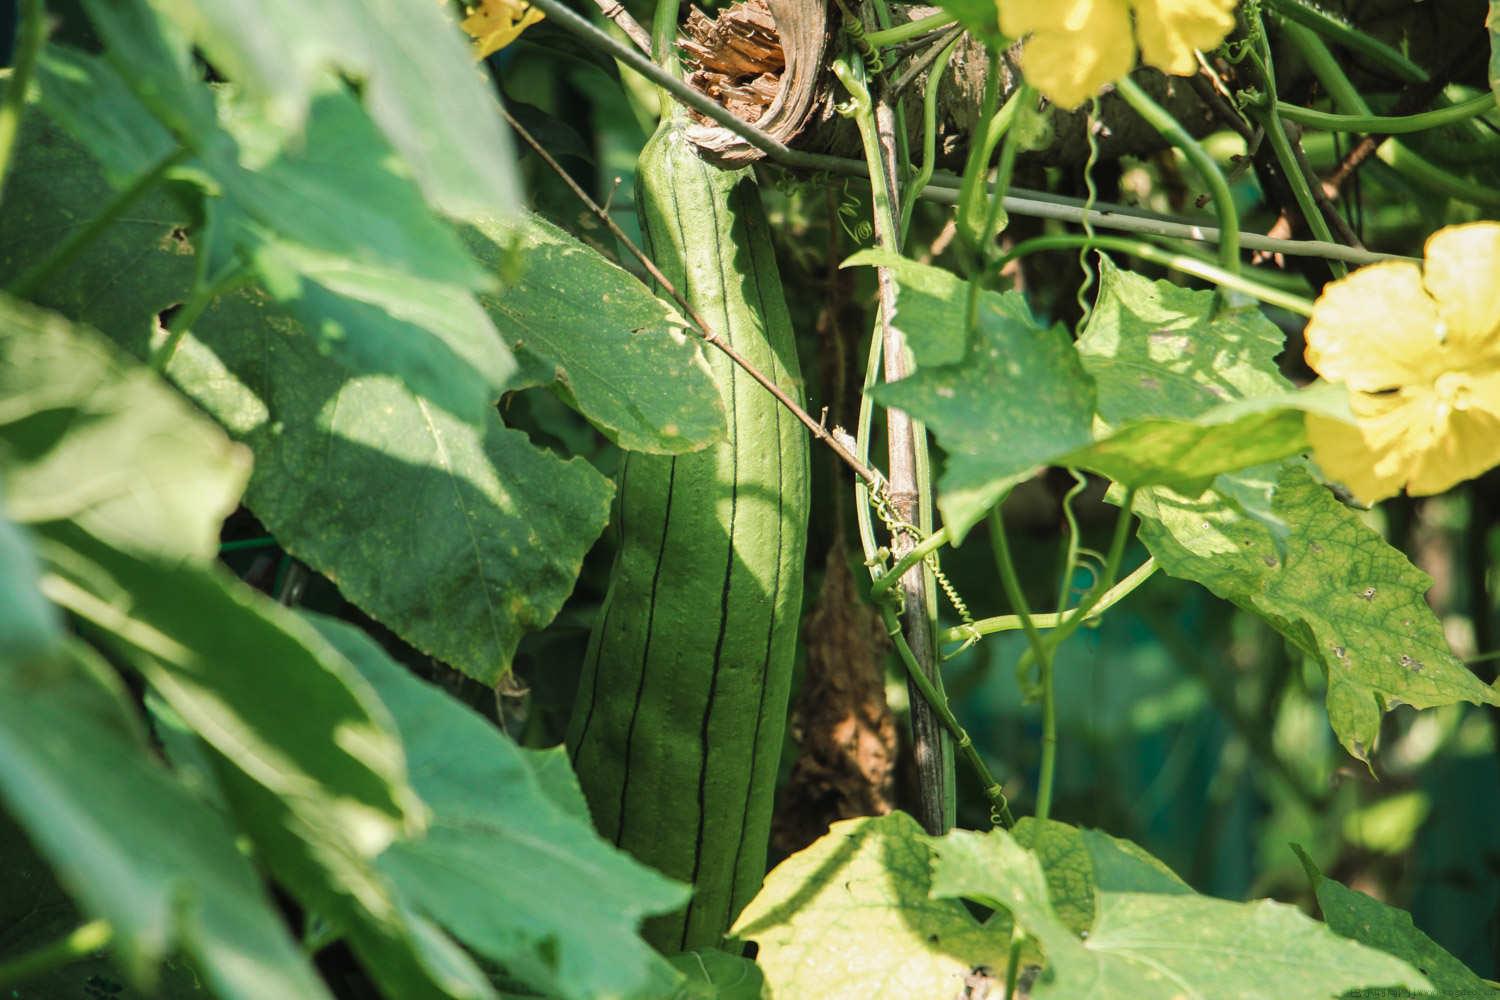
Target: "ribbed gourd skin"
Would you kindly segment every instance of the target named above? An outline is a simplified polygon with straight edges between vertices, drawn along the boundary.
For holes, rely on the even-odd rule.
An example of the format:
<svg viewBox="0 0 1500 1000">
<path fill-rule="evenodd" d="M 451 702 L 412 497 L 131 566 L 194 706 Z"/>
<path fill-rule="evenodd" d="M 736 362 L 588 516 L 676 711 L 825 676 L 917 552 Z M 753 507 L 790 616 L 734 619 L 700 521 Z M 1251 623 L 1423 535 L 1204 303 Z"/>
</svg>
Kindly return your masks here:
<svg viewBox="0 0 1500 1000">
<path fill-rule="evenodd" d="M 648 921 L 644 936 L 663 952 L 718 945 L 733 918 L 758 890 L 764 873 L 774 790 L 783 740 L 802 595 L 808 508 L 808 437 L 795 418 L 721 352 L 705 349 L 724 398 L 728 440 L 704 451 L 676 457 L 630 453 L 621 472 L 616 521 L 620 544 L 606 599 L 592 633 L 566 742 L 598 829 L 639 860 L 696 888 L 687 910 Z M 638 163 L 637 212 L 654 262 L 714 329 L 800 403 L 803 392 L 792 328 L 758 190 L 749 170 L 722 171 L 698 159 L 677 125 L 665 124 L 647 144 Z"/>
</svg>

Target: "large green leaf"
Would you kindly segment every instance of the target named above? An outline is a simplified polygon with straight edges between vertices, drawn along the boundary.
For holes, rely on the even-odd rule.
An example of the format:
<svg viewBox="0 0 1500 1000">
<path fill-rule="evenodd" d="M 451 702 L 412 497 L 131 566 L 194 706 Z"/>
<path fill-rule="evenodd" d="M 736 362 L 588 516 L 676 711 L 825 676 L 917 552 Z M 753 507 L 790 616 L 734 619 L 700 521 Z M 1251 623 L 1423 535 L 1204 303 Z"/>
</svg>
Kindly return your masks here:
<svg viewBox="0 0 1500 1000">
<path fill-rule="evenodd" d="M 286 548 L 334 580 L 347 597 L 418 647 L 488 684 L 504 675 L 523 631 L 547 625 L 571 591 L 585 554 L 607 521 L 612 484 L 581 459 L 565 461 L 532 445 L 523 433 L 505 428 L 493 412 L 479 429 L 445 413 L 395 379 L 374 373 L 356 377 L 328 360 L 299 326 L 254 296 L 237 296 L 208 311 L 183 343 L 166 374 L 258 454 L 246 501 Z"/>
<path fill-rule="evenodd" d="M 920 827 L 910 816 L 898 812 L 882 817 L 834 822 L 828 834 L 777 866 L 767 877 L 764 887 L 739 917 L 731 934 L 759 944 L 757 959 L 773 997 L 816 997 L 828 1000 L 897 996 L 909 1000 L 947 1000 L 964 995 L 966 979 L 977 966 L 1004 970 L 1010 946 L 1009 935 L 989 932 L 956 900 L 931 899 L 930 849 Z"/>
<path fill-rule="evenodd" d="M 901 408 L 927 423 L 947 452 L 947 464 L 941 478 L 938 505 L 950 534 L 957 541 L 1008 489 L 1057 457 L 1089 443 L 1095 403 L 1093 388 L 1063 327 L 1042 327 L 1030 314 L 1021 295 L 980 293 L 974 344 L 964 342 L 967 285 L 949 272 L 867 250 L 845 263 L 892 266 L 899 282 L 896 322 L 905 333 L 917 362 L 917 372 L 903 380 L 876 386 L 871 395 L 884 405 Z"/>
<path fill-rule="evenodd" d="M 317 620 L 320 631 L 364 674 L 397 719 L 417 790 L 434 813 L 424 837 L 394 842 L 379 859 L 380 867 L 411 902 L 475 950 L 504 965 L 510 973 L 543 990 L 574 1000 L 628 996 L 646 982 L 655 956 L 636 931 L 642 917 L 679 908 L 688 898 L 688 889 L 645 868 L 602 840 L 587 821 L 543 790 L 528 758 L 501 731 L 460 703 L 409 674 L 360 631 L 330 620 Z"/>
<path fill-rule="evenodd" d="M 1161 489 L 1138 497 L 1134 508 L 1141 518 L 1140 537 L 1169 574 L 1195 581 L 1260 616 L 1323 666 L 1328 677 L 1327 704 L 1330 723 L 1348 752 L 1366 761 L 1378 735 L 1381 713 L 1404 702 L 1420 709 L 1466 701 L 1477 704 L 1500 704 L 1500 695 L 1483 683 L 1450 651 L 1441 626 L 1423 598 L 1432 581 L 1312 478 L 1303 467 L 1289 463 L 1277 481 L 1272 510 L 1290 532 L 1282 540 L 1265 524 L 1244 514 L 1238 504 L 1213 491 L 1189 497 Z"/>
<path fill-rule="evenodd" d="M 179 173 L 204 183 L 207 225 L 198 242 L 208 248 L 207 275 L 219 275 L 239 260 L 250 266 L 266 288 L 317 333 L 324 349 L 361 367 L 382 366 L 451 411 L 478 423 L 515 371 L 514 361 L 472 292 L 491 283 L 450 228 L 431 214 L 415 184 L 394 164 L 391 149 L 341 82 L 328 78 L 313 92 L 305 132 L 295 144 L 279 147 L 267 136 L 268 126 L 226 91 L 215 106 L 205 86 L 186 72 L 141 71 L 122 42 L 125 34 L 161 67 L 180 63 L 177 50 L 136 2 L 96 12 L 119 71 L 100 58 L 58 49 L 50 52 L 40 76 L 43 106 L 104 163 L 113 179 L 135 175 L 144 168 L 136 149 L 115 141 L 114 133 L 88 127 L 103 118 L 143 118 L 143 103 L 174 136 L 196 159 Z M 187 122 L 175 122 L 168 112 L 205 103 Z"/>
<path fill-rule="evenodd" d="M 1174 885 L 1165 893 L 1152 883 L 1112 888 L 1096 882 L 1093 887 L 1095 915 L 1085 938 L 1068 926 L 1054 905 L 1041 861 L 1002 829 L 983 834 L 959 830 L 933 841 L 932 896 L 943 899 L 959 897 L 1009 911 L 1018 926 L 1040 943 L 1047 962 L 1030 995 L 1078 1000 L 1281 1000 L 1288 997 L 1333 999 L 1347 990 L 1374 986 L 1426 990 L 1428 983 L 1404 962 L 1336 935 L 1290 906 L 1272 902 L 1235 903 L 1182 892 Z"/>
<path fill-rule="evenodd" d="M 876 387 L 875 398 L 927 422 L 949 454 L 937 501 L 951 535 L 960 536 L 1010 487 L 1045 464 L 1086 468 L 1129 486 L 1169 485 L 1179 489 L 1202 489 L 1221 474 L 1285 457 L 1305 448 L 1304 410 L 1342 414 L 1345 404 L 1338 390 L 1225 395 L 1214 406 L 1150 405 L 1150 396 L 1161 392 L 1152 361 L 1124 356 L 1118 363 L 1131 366 L 1132 393 L 1143 398 L 1121 405 L 1116 399 L 1126 381 L 1117 370 L 1098 392 L 1099 419 L 1095 419 L 1096 387 L 1078 352 L 1060 327 L 1045 329 L 1030 316 L 1020 295 L 979 293 L 974 343 L 965 343 L 967 286 L 953 274 L 868 250 L 850 261 L 891 266 L 899 280 L 897 322 L 907 334 L 919 367 L 912 377 Z M 1116 346 L 1134 347 L 1133 324 L 1118 322 L 1121 314 L 1155 314 L 1150 337 L 1186 343 L 1208 356 L 1253 324 L 1241 315 L 1219 316 L 1211 293 L 1185 293 L 1165 283 L 1122 280 L 1107 267 L 1100 295 L 1101 329 L 1117 324 Z M 1095 353 L 1108 338 L 1103 329 L 1095 337 Z M 1186 307 L 1172 296 L 1196 296 Z"/>
<path fill-rule="evenodd" d="M 324 355 L 316 338 L 261 296 L 245 293 L 208 310 L 179 348 L 166 374 L 257 454 L 247 501 L 289 550 L 338 583 L 345 595 L 417 646 L 490 683 L 505 671 L 522 631 L 549 623 L 573 585 L 581 560 L 607 520 L 610 483 L 581 461 L 565 462 L 532 446 L 523 434 L 505 429 L 491 408 L 477 427 L 451 416 L 396 376 Z M 195 260 L 171 234 L 184 218 L 163 198 L 144 201 L 42 294 L 51 306 L 97 323 L 131 352 L 144 356 L 155 317 L 190 282 Z M 0 210 L 0 272 L 45 252 L 35 233 L 62 234 L 88 220 L 92 206 L 110 197 L 97 168 L 66 136 L 29 120 Z M 99 275 L 131 274 L 132 281 L 97 281 Z"/>
<path fill-rule="evenodd" d="M 479 298 L 519 361 L 518 384 L 554 386 L 557 392 L 620 447 L 634 451 L 676 453 L 697 449 L 722 437 L 724 429 L 723 401 L 696 340 L 680 317 L 627 272 L 541 217 L 526 213 L 506 222 L 479 223 L 466 232 L 467 244 L 478 259 L 500 274 L 519 266 L 520 274 L 495 294 L 482 294 Z"/>
<path fill-rule="evenodd" d="M 233 831 L 154 760 L 112 671 L 83 647 L 76 647 L 59 657 L 18 661 L 0 655 L 0 798 L 84 909 L 113 926 L 115 955 L 140 988 L 154 993 L 159 964 L 179 950 L 187 954 L 218 996 L 240 1000 L 280 1000 L 329 996 L 275 913 L 247 859 L 236 848 Z"/>
<path fill-rule="evenodd" d="M 1500 990 L 1489 984 L 1415 926 L 1410 914 L 1325 877 L 1302 849 L 1293 845 L 1312 884 L 1325 922 L 1335 932 L 1406 961 L 1428 978 L 1439 996 L 1477 1000 L 1500 996 Z M 1379 992 L 1371 991 L 1363 1000 L 1379 1000 Z M 1345 999 L 1356 1000 L 1360 993 Z"/>
<path fill-rule="evenodd" d="M 151 0 L 151 5 L 177 22 L 224 76 L 241 87 L 263 115 L 284 129 L 300 123 L 328 71 L 335 69 L 359 81 L 368 112 L 403 158 L 431 204 L 454 217 L 477 218 L 505 215 L 518 203 L 513 154 L 493 94 L 484 75 L 478 71 L 456 25 L 440 3 L 354 0 Z"/>
<path fill-rule="evenodd" d="M 100 335 L 56 315 L 0 295 L 0 470 L 4 471 L 5 506 L 12 518 L 25 524 L 73 519 L 100 537 L 139 551 L 209 559 L 216 552 L 220 525 L 236 505 L 250 472 L 250 454 L 197 412 L 155 375 L 130 361 Z"/>
<path fill-rule="evenodd" d="M 373 692 L 355 670 L 301 619 L 214 567 L 133 555 L 110 547 L 71 524 L 49 524 L 38 529 L 39 552 L 47 569 L 42 588 L 48 598 L 103 632 L 103 640 L 127 659 L 185 722 L 248 777 L 284 801 L 293 815 L 321 838 L 353 854 L 372 858 L 400 834 L 422 827 L 424 807 L 407 782 L 405 760 L 392 723 Z"/>
</svg>

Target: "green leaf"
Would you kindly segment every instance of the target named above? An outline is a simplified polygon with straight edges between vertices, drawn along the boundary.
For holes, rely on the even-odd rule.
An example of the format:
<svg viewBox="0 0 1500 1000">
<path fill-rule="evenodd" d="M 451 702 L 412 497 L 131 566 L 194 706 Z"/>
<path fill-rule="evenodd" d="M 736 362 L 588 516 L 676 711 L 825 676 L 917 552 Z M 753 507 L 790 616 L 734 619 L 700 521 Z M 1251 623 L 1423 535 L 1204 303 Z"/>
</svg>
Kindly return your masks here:
<svg viewBox="0 0 1500 1000">
<path fill-rule="evenodd" d="M 918 366 L 914 376 L 874 388 L 873 396 L 886 405 L 902 408 L 931 426 L 949 455 L 937 502 L 950 532 L 960 537 L 1007 490 L 1045 464 L 1085 468 L 1135 488 L 1163 484 L 1182 490 L 1201 490 L 1222 474 L 1285 457 L 1305 449 L 1304 410 L 1343 414 L 1346 405 L 1339 389 L 1293 392 L 1278 388 L 1245 399 L 1176 372 L 1170 348 L 1159 365 L 1151 344 L 1192 345 L 1182 353 L 1209 357 L 1199 365 L 1220 366 L 1228 345 L 1263 334 L 1247 315 L 1216 316 L 1214 297 L 1117 273 L 1106 261 L 1099 313 L 1085 342 L 1105 381 L 1098 388 L 1099 421 L 1095 419 L 1096 385 L 1062 327 L 1044 329 L 1030 316 L 1020 295 L 980 292 L 974 344 L 965 345 L 967 285 L 948 272 L 867 250 L 847 262 L 891 266 L 899 281 L 897 322 L 908 335 Z"/>
<path fill-rule="evenodd" d="M 239 86 L 260 114 L 287 131 L 301 123 L 330 69 L 359 80 L 366 108 L 391 144 L 398 150 L 430 203 L 452 217 L 471 219 L 505 215 L 519 202 L 512 150 L 486 77 L 478 71 L 458 28 L 443 4 L 425 2 L 372 4 L 359 0 L 323 0 L 311 4 L 296 0 L 151 0 L 152 6 L 174 20 L 225 77 Z"/>
<path fill-rule="evenodd" d="M 927 423 L 947 451 L 948 461 L 939 483 L 938 506 L 955 544 L 1011 486 L 1030 477 L 1041 465 L 1090 442 L 1095 392 L 1063 327 L 1044 328 L 1032 318 L 1021 295 L 981 292 L 975 343 L 966 351 L 964 336 L 967 284 L 948 272 L 869 250 L 849 259 L 844 266 L 866 264 L 892 266 L 900 284 L 895 321 L 905 333 L 918 365 L 916 373 L 900 381 L 876 386 L 871 395 L 883 405 L 900 408 Z"/>
<path fill-rule="evenodd" d="M 60 646 L 63 634 L 61 617 L 53 606 L 45 600 L 38 589 L 40 566 L 28 534 L 11 521 L 0 507 L 0 635 L 5 639 L 0 654 L 16 663 L 54 654 Z M 4 496 L 4 479 L 0 476 L 0 496 Z"/>
<path fill-rule="evenodd" d="M 36 68 L 36 80 L 46 112 L 69 134 L 86 142 L 115 188 L 123 188 L 179 146 L 165 126 L 136 99 L 116 70 L 106 62 L 58 45 L 47 45 L 40 54 Z M 41 151 L 43 156 L 58 149 Z"/>
<path fill-rule="evenodd" d="M 166 374 L 258 454 L 246 501 L 285 548 L 337 582 L 344 595 L 418 647 L 489 685 L 505 674 L 523 631 L 547 625 L 570 593 L 587 551 L 607 523 L 612 484 L 581 459 L 563 460 L 532 445 L 523 433 L 505 428 L 493 412 L 479 429 L 436 408 L 396 380 L 376 374 L 353 377 L 323 356 L 296 324 L 251 296 L 235 296 L 208 311 L 180 347 Z"/>
<path fill-rule="evenodd" d="M 422 838 L 394 842 L 379 859 L 380 867 L 409 900 L 475 950 L 500 963 L 530 985 L 577 1000 L 630 994 L 646 981 L 654 954 L 635 932 L 641 917 L 677 909 L 687 901 L 688 889 L 644 867 L 602 840 L 585 819 L 544 791 L 528 758 L 504 734 L 464 705 L 412 676 L 358 629 L 321 618 L 318 628 L 363 673 L 395 716 L 410 761 L 417 790 L 434 814 Z"/>
<path fill-rule="evenodd" d="M 0 470 L 4 470 L 4 503 L 12 519 L 32 524 L 73 519 L 97 536 L 138 551 L 208 560 L 215 554 L 222 520 L 236 506 L 250 471 L 249 453 L 198 413 L 155 375 L 124 357 L 105 339 L 56 315 L 0 295 Z"/>
<path fill-rule="evenodd" d="M 980 925 L 958 901 L 931 898 L 930 849 L 921 828 L 909 815 L 898 812 L 882 817 L 840 821 L 811 846 L 785 860 L 768 875 L 761 891 L 738 918 L 731 935 L 759 944 L 757 959 L 771 996 L 835 998 L 900 997 L 906 1000 L 951 1000 L 965 992 L 965 980 L 977 966 L 1005 969 L 1010 936 L 993 934 Z"/>
<path fill-rule="evenodd" d="M 1087 325 L 1077 344 L 1084 367 L 1097 383 L 1099 416 L 1112 427 L 1152 418 L 1191 419 L 1229 402 L 1283 394 L 1292 387 L 1279 373 L 1274 359 L 1285 349 L 1283 333 L 1256 308 L 1221 309 L 1215 292 L 1189 290 L 1165 281 L 1154 281 L 1120 269 L 1107 257 L 1100 254 L 1100 289 Z"/>
<path fill-rule="evenodd" d="M 550 385 L 613 442 L 627 450 L 662 454 L 692 451 L 722 438 L 725 429 L 722 398 L 695 338 L 680 318 L 630 274 L 539 216 L 524 213 L 511 222 L 480 223 L 465 232 L 470 251 L 493 271 L 503 274 L 515 257 L 524 271 L 497 294 L 481 295 L 480 299 L 521 365 L 517 385 Z"/>
<path fill-rule="evenodd" d="M 1241 904 L 1175 891 L 1162 893 L 1152 884 L 1133 889 L 1094 888 L 1096 914 L 1086 939 L 1073 932 L 1054 907 L 1040 860 L 1002 829 L 983 834 L 959 830 L 933 840 L 932 895 L 936 898 L 960 897 L 1009 911 L 1018 926 L 1040 943 L 1047 963 L 1030 995 L 1078 1000 L 1177 1000 L 1181 998 L 1236 998 L 1240 1000 L 1334 997 L 1348 990 L 1372 985 L 1424 989 L 1427 982 L 1403 962 L 1339 937 L 1291 907 L 1266 900 Z"/>
<path fill-rule="evenodd" d="M 39 551 L 48 571 L 42 586 L 47 597 L 104 633 L 104 640 L 131 663 L 186 723 L 251 779 L 282 799 L 293 814 L 323 839 L 355 855 L 373 857 L 399 835 L 422 826 L 423 806 L 407 782 L 405 761 L 391 721 L 364 680 L 301 619 L 219 570 L 179 561 L 136 556 L 111 548 L 71 524 L 39 528 Z"/>
<path fill-rule="evenodd" d="M 478 423 L 514 374 L 515 362 L 472 292 L 491 283 L 450 228 L 431 214 L 415 184 L 397 169 L 389 147 L 343 84 L 329 78 L 314 92 L 304 133 L 295 144 L 281 149 L 268 140 L 266 123 L 246 111 L 231 92 L 220 94 L 217 122 L 210 102 L 206 120 L 180 125 L 175 139 L 196 154 L 196 160 L 178 173 L 201 179 L 208 196 L 203 210 L 209 225 L 198 241 L 209 249 L 206 273 L 212 279 L 247 264 L 271 293 L 316 332 L 323 349 L 359 368 L 379 367 L 403 379 L 452 412 Z M 123 112 L 132 102 L 125 79 L 170 128 L 173 124 L 150 99 L 152 77 L 116 73 L 100 58 L 59 50 L 51 53 L 49 64 L 68 63 L 71 76 L 87 77 L 89 83 L 48 88 L 56 76 L 43 76 L 42 105 L 118 177 L 141 173 L 142 165 L 122 156 L 111 134 L 84 130 L 91 122 Z M 114 8 L 104 22 L 116 58 L 120 32 L 131 29 L 145 35 L 158 26 L 148 17 L 116 24 Z M 209 94 L 201 83 L 178 74 L 159 85 L 176 87 L 180 104 Z M 172 46 L 163 39 L 159 59 L 171 61 Z"/>
<path fill-rule="evenodd" d="M 1277 483 L 1272 512 L 1290 528 L 1284 540 L 1214 490 L 1190 497 L 1161 490 L 1138 496 L 1134 508 L 1141 518 L 1140 537 L 1169 574 L 1201 583 L 1216 594 L 1256 613 L 1323 666 L 1328 678 L 1327 705 L 1330 722 L 1344 747 L 1355 757 L 1366 761 L 1375 742 L 1382 712 L 1404 702 L 1420 709 L 1459 702 L 1500 705 L 1500 695 L 1484 684 L 1449 650 L 1442 628 L 1423 598 L 1432 581 L 1296 464 L 1287 464 Z"/>
<path fill-rule="evenodd" d="M 17 661 L 0 656 L 0 798 L 84 909 L 113 925 L 115 954 L 141 991 L 154 993 L 158 964 L 180 949 L 190 956 L 216 995 L 233 1000 L 283 1000 L 288 997 L 326 998 L 330 996 L 292 940 L 222 818 L 187 791 L 151 757 L 113 672 L 87 650 L 76 646 L 68 654 L 49 660 Z"/>
<path fill-rule="evenodd" d="M 1310 880 L 1326 923 L 1335 932 L 1407 962 L 1428 978 L 1440 997 L 1473 998 L 1500 996 L 1500 992 L 1473 972 L 1414 925 L 1410 914 L 1325 877 L 1302 849 L 1292 845 Z M 1368 1000 L 1379 1000 L 1373 990 Z M 1345 999 L 1355 1000 L 1359 993 Z"/>
<path fill-rule="evenodd" d="M 157 313 L 178 299 L 192 283 L 193 261 L 179 230 L 189 222 L 189 211 L 160 189 L 146 194 L 127 215 L 98 235 L 71 265 L 53 274 L 32 296 L 34 302 L 102 331 L 134 357 L 145 358 L 158 331 Z M 33 106 L 22 121 L 0 208 L 0 285 L 7 285 L 47 258 L 57 245 L 87 224 L 114 194 L 93 157 Z M 100 119 L 125 120 L 117 107 L 99 107 Z M 132 161 L 125 172 L 132 177 L 148 168 Z"/>
<path fill-rule="evenodd" d="M 532 446 L 523 434 L 505 429 L 489 407 L 478 427 L 462 422 L 380 369 L 364 373 L 324 354 L 305 329 L 259 295 L 228 296 L 202 316 L 181 344 L 166 374 L 257 455 L 247 501 L 287 549 L 338 583 L 344 595 L 418 647 L 489 683 L 503 674 L 523 630 L 547 625 L 569 594 L 585 553 L 606 523 L 611 484 L 582 461 L 565 462 Z M 195 261 L 171 234 L 181 218 L 164 199 L 147 199 L 58 281 L 43 289 L 50 303 L 72 315 L 87 315 L 130 351 L 144 356 L 156 314 L 191 278 Z M 6 190 L 18 193 L 0 203 L 0 268 L 38 253 L 33 233 L 64 231 L 110 195 L 97 170 L 64 135 L 28 120 Z M 133 281 L 99 283 L 96 275 L 129 271 Z"/>
<path fill-rule="evenodd" d="M 998 18 L 996 5 L 988 0 L 938 0 L 938 6 L 955 16 L 966 29 L 982 41 L 992 50 L 1000 50 L 1005 40 L 999 31 Z"/>
<path fill-rule="evenodd" d="M 764 988 L 764 976 L 758 966 L 750 960 L 715 949 L 700 949 L 667 957 L 670 964 L 685 975 L 686 980 L 676 997 L 706 1000 L 761 1000 Z"/>
<path fill-rule="evenodd" d="M 1058 917 L 1076 934 L 1086 933 L 1095 922 L 1095 889 L 1106 891 L 1136 891 L 1169 894 L 1189 893 L 1193 891 L 1163 864 L 1130 841 L 1115 838 L 1098 831 L 1081 829 L 1064 823 L 1025 817 L 1015 827 L 1013 834 L 1016 841 L 1036 855 L 1043 869 L 1052 906 Z"/>
</svg>

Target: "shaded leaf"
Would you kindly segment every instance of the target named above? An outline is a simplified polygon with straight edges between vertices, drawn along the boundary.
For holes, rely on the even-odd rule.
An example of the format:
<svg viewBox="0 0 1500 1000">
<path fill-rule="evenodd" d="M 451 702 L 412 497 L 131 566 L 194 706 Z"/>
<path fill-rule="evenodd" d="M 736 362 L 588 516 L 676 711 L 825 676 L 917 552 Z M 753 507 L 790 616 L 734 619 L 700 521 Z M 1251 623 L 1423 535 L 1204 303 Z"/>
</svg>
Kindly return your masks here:
<svg viewBox="0 0 1500 1000">
<path fill-rule="evenodd" d="M 1403 962 L 1341 938 L 1289 906 L 1265 900 L 1243 904 L 1178 892 L 1095 890 L 1096 917 L 1086 938 L 1080 938 L 1061 918 L 1052 903 L 1040 861 L 1001 829 L 984 834 L 959 830 L 933 840 L 932 894 L 939 898 L 961 897 L 1009 910 L 1017 925 L 1040 942 L 1047 964 L 1030 995 L 1078 1000 L 1179 1000 L 1186 997 L 1220 1000 L 1281 1000 L 1286 997 L 1333 998 L 1346 990 L 1373 985 L 1426 989 L 1426 981 Z"/>
<path fill-rule="evenodd" d="M 0 660 L 0 795 L 69 890 L 90 915 L 108 920 L 114 929 L 114 952 L 137 986 L 155 994 L 159 963 L 179 949 L 190 955 L 216 995 L 233 1000 L 284 1000 L 288 997 L 324 998 L 328 993 L 279 920 L 250 865 L 236 847 L 232 830 L 152 759 L 111 670 L 79 646 L 51 660 Z"/>
<path fill-rule="evenodd" d="M 1142 519 L 1139 535 L 1169 574 L 1199 582 L 1216 594 L 1254 612 L 1323 665 L 1328 678 L 1327 707 L 1331 725 L 1348 752 L 1364 761 L 1373 748 L 1382 712 L 1404 702 L 1420 709 L 1464 701 L 1476 704 L 1500 704 L 1500 697 L 1450 652 L 1441 626 L 1423 597 L 1432 582 L 1298 465 L 1288 464 L 1277 482 L 1272 511 L 1290 530 L 1284 541 L 1212 489 L 1194 498 L 1161 490 L 1137 497 L 1135 510 Z"/>
<path fill-rule="evenodd" d="M 601 839 L 586 819 L 545 793 L 528 758 L 505 735 L 466 706 L 412 676 L 358 629 L 320 618 L 318 628 L 364 674 L 396 718 L 411 765 L 414 784 L 434 814 L 424 837 L 392 843 L 378 863 L 406 898 L 477 951 L 498 962 L 530 985 L 577 1000 L 630 994 L 646 981 L 655 955 L 636 932 L 641 917 L 678 908 L 687 901 L 688 889 L 646 868 Z"/>
<path fill-rule="evenodd" d="M 26 524 L 73 519 L 98 536 L 137 551 L 209 559 L 216 553 L 220 524 L 236 505 L 250 472 L 250 453 L 230 440 L 154 374 L 128 360 L 104 338 L 57 315 L 0 296 L 0 470 L 4 470 L 4 503 L 11 517 Z"/>
<path fill-rule="evenodd" d="M 964 993 L 966 977 L 978 966 L 1004 970 L 1009 950 L 1009 934 L 997 935 L 982 927 L 957 900 L 931 899 L 930 849 L 922 830 L 910 816 L 896 812 L 883 817 L 835 822 L 825 836 L 780 864 L 767 877 L 762 890 L 738 918 L 730 934 L 759 944 L 757 959 L 771 996 L 839 998 L 900 997 L 910 1000 L 949 1000 Z"/>
<path fill-rule="evenodd" d="M 503 275 L 508 257 L 517 257 L 523 273 L 496 294 L 480 295 L 480 299 L 521 366 L 515 385 L 549 385 L 620 448 L 661 454 L 691 451 L 723 438 L 724 416 L 721 395 L 695 338 L 677 315 L 630 274 L 541 217 L 526 212 L 507 223 L 479 223 L 465 232 L 468 244 L 477 259 Z"/>
<path fill-rule="evenodd" d="M 1415 926 L 1410 914 L 1325 877 L 1302 849 L 1292 845 L 1312 884 L 1325 922 L 1335 932 L 1405 961 L 1420 971 L 1441 997 L 1474 998 L 1500 996 L 1500 992 L 1481 978 Z M 1360 994 L 1346 994 L 1345 1000 L 1355 1000 Z M 1368 1000 L 1377 1000 L 1378 994 L 1372 990 Z"/>
<path fill-rule="evenodd" d="M 699 949 L 667 957 L 670 964 L 686 976 L 686 981 L 672 1000 L 695 1000 L 762 1000 L 764 985 L 764 977 L 759 967 L 748 959 L 716 949 Z"/>
</svg>

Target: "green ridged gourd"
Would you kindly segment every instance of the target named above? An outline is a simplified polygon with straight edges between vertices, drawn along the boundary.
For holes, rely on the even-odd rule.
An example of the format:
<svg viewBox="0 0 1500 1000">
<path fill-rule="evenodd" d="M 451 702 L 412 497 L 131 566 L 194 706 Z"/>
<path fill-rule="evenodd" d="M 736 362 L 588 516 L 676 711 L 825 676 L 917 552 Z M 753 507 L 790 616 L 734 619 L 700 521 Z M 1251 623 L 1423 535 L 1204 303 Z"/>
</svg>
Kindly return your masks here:
<svg viewBox="0 0 1500 1000">
<path fill-rule="evenodd" d="M 598 829 L 641 861 L 696 888 L 687 910 L 648 921 L 643 933 L 662 951 L 718 945 L 732 920 L 759 888 L 764 873 L 775 784 L 783 742 L 802 596 L 808 503 L 808 439 L 801 425 L 764 388 L 717 350 L 705 348 L 721 392 L 728 425 L 727 440 L 704 451 L 676 456 L 628 454 L 620 475 L 616 524 L 620 544 L 609 587 L 591 636 L 566 742 Z M 794 337 L 759 193 L 750 170 L 721 170 L 699 159 L 678 122 L 667 121 L 642 150 L 637 173 L 637 210 L 653 261 L 719 335 L 800 403 L 802 388 Z"/>
</svg>

